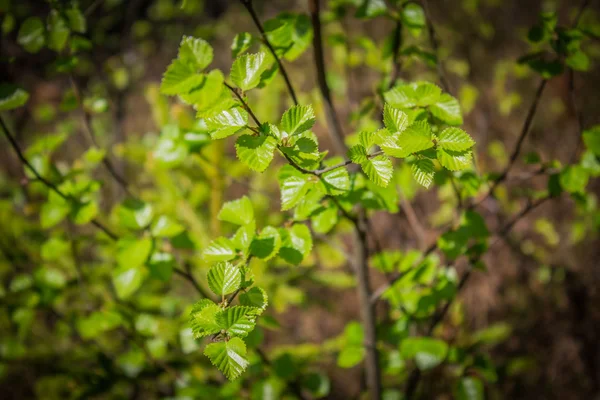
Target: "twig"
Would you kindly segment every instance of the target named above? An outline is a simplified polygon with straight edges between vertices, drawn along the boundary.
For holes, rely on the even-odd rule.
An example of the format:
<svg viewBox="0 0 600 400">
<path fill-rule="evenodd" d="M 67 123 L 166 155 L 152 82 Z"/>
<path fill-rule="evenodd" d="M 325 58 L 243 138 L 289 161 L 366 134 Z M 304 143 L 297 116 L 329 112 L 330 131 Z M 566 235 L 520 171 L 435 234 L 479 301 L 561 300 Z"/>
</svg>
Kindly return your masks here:
<svg viewBox="0 0 600 400">
<path fill-rule="evenodd" d="M 72 74 L 69 77 L 70 83 L 74 93 L 78 106 L 83 126 L 91 142 L 95 147 L 100 149 L 91 126 L 89 114 L 86 112 L 82 97 L 81 92 Z M 126 180 L 119 174 L 109 158 L 109 154 L 106 154 L 102 161 L 108 171 L 129 197 L 134 197 L 130 191 Z"/>
<path fill-rule="evenodd" d="M 537 89 L 532 103 L 529 109 L 518 139 L 515 147 L 512 153 L 508 163 L 499 176 L 493 182 L 489 190 L 483 198 L 469 207 L 472 208 L 480 204 L 492 195 L 499 184 L 506 180 L 511 169 L 518 158 L 523 143 L 530 129 L 531 124 L 535 115 L 542 94 L 547 82 L 547 79 L 542 79 Z"/>
<path fill-rule="evenodd" d="M 268 48 L 275 59 L 285 81 L 286 85 L 295 105 L 297 105 L 298 101 L 290 80 L 288 75 L 282 63 L 275 50 L 270 42 L 258 17 L 253 7 L 253 0 L 239 0 L 245 7 L 249 13 L 253 21 L 260 33 L 263 41 Z"/>
<path fill-rule="evenodd" d="M 399 59 L 399 55 L 402 44 L 402 23 L 399 18 L 396 22 L 396 26 L 394 31 L 393 44 L 392 76 L 389 84 L 387 89 L 391 89 L 396 83 L 399 78 L 400 74 L 401 66 L 401 60 Z"/>
<path fill-rule="evenodd" d="M 330 137 L 333 143 L 335 149 L 338 154 L 345 154 L 347 150 L 344 140 L 343 132 L 331 95 L 330 89 L 326 79 L 326 70 L 323 51 L 323 44 L 321 28 L 320 13 L 320 4 L 319 0 L 309 0 L 309 6 L 314 33 L 313 36 L 314 61 L 317 75 L 317 80 L 320 92 L 324 101 L 324 109 L 329 129 Z"/>
<path fill-rule="evenodd" d="M 427 0 L 421 0 L 422 7 L 424 11 L 429 35 L 431 45 L 434 52 L 436 56 L 437 60 L 436 66 L 441 85 L 446 92 L 452 92 L 450 84 L 446 76 L 444 68 L 441 60 L 439 56 L 439 44 L 434 26 L 432 21 L 431 16 L 429 9 Z"/>
<path fill-rule="evenodd" d="M 42 182 L 43 184 L 62 198 L 67 201 L 77 201 L 61 191 L 58 187 L 48 180 L 40 175 L 36 168 L 27 160 L 15 139 L 10 132 L 2 116 L 0 116 L 0 124 L 6 137 L 9 141 L 12 147 L 22 164 L 28 168 L 36 177 L 38 181 Z M 118 237 L 109 229 L 96 219 L 92 219 L 91 223 L 101 230 L 114 241 Z"/>
</svg>

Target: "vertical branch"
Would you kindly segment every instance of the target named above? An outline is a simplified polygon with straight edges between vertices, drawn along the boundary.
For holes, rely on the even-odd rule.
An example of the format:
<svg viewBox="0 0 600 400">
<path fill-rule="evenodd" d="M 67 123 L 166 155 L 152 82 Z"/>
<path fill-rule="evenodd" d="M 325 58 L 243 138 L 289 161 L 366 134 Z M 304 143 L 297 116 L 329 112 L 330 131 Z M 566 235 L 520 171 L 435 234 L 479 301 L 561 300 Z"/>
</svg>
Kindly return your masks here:
<svg viewBox="0 0 600 400">
<path fill-rule="evenodd" d="M 368 265 L 367 217 L 362 209 L 355 223 L 354 243 L 355 251 L 354 255 L 357 266 L 355 271 L 357 280 L 357 288 L 359 300 L 361 317 L 363 324 L 365 336 L 365 340 L 364 345 L 366 350 L 365 363 L 367 387 L 370 395 L 369 399 L 378 400 L 381 398 L 381 375 L 379 363 L 379 357 L 376 345 L 376 320 L 374 304 L 370 302 L 371 294 Z"/>
<path fill-rule="evenodd" d="M 288 75 L 280 59 L 277 55 L 265 32 L 263 27 L 253 7 L 253 0 L 240 0 L 245 7 L 249 13 L 254 23 L 259 31 L 264 42 L 275 59 L 281 72 L 284 79 L 289 92 L 295 105 L 297 105 L 298 101 L 294 90 Z"/>
<path fill-rule="evenodd" d="M 313 28 L 313 55 L 317 77 L 318 86 L 324 102 L 324 109 L 329 129 L 329 133 L 335 149 L 338 154 L 345 154 L 347 150 L 344 140 L 343 131 L 339 121 L 335 107 L 334 107 L 329 86 L 326 79 L 326 70 L 324 58 L 321 26 L 320 17 L 320 7 L 319 0 L 309 0 L 309 6 Z"/>
<path fill-rule="evenodd" d="M 425 15 L 428 31 L 429 36 L 431 45 L 437 60 L 437 69 L 439 78 L 442 86 L 445 91 L 450 93 L 452 92 L 451 87 L 447 78 L 445 72 L 443 65 L 439 57 L 439 44 L 434 26 L 432 21 L 431 16 L 429 9 L 427 0 L 421 0 L 421 2 Z"/>
<path fill-rule="evenodd" d="M 393 41 L 393 47 L 392 74 L 390 82 L 387 88 L 391 89 L 396 83 L 399 77 L 401 68 L 401 62 L 399 58 L 399 55 L 402 44 L 402 21 L 398 18 L 394 32 Z"/>
<path fill-rule="evenodd" d="M 70 75 L 69 78 L 78 106 L 83 126 L 92 144 L 96 147 L 100 149 L 96 139 L 92 128 L 89 114 L 86 112 L 80 89 L 72 75 Z M 107 170 L 127 195 L 131 197 L 134 197 L 128 188 L 128 183 L 117 171 L 115 167 L 110 160 L 109 154 L 106 154 L 102 161 Z"/>
</svg>

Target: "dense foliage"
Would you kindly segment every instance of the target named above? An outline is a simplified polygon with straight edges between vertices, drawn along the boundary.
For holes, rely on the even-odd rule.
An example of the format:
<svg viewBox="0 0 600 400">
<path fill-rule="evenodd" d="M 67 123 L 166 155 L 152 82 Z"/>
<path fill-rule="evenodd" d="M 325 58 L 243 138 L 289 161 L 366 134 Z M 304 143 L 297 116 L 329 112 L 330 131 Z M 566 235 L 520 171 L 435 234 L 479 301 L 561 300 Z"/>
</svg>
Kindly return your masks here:
<svg viewBox="0 0 600 400">
<path fill-rule="evenodd" d="M 272 18 L 263 17 L 252 0 L 240 0 L 240 14 L 254 22 L 255 32 L 236 32 L 227 51 L 196 35 L 184 35 L 160 82 L 145 88 L 153 120 L 160 132 L 139 137 L 119 132 L 120 143 L 111 146 L 121 128 L 110 121 L 115 105 L 108 99 L 133 85 L 139 70 L 124 57 L 107 61 L 107 83 L 94 63 L 93 52 L 109 35 L 100 22 L 92 28 L 86 18 L 98 3 L 50 1 L 34 13 L 10 1 L 1 2 L 3 36 L 21 49 L 23 60 L 45 60 L 48 77 L 65 81 L 59 107 L 37 101 L 34 116 L 55 130 L 27 138 L 18 133 L 18 117 L 30 99 L 25 83 L 8 81 L 0 83 L 1 130 L 24 178 L 21 182 L 3 179 L 2 228 L 0 375 L 8 378 L 22 362 L 38 371 L 35 392 L 39 398 L 332 398 L 328 357 L 335 355 L 338 369 L 361 367 L 365 379 L 355 397 L 395 399 L 434 398 L 421 380 L 430 374 L 440 380 L 435 391 L 450 393 L 457 399 L 503 398 L 495 385 L 499 375 L 512 373 L 497 366 L 488 349 L 510 338 L 510 325 L 501 322 L 475 332 L 456 316 L 454 335 L 441 332 L 451 313 L 460 311 L 458 296 L 473 275 L 485 276 L 488 250 L 509 237 L 516 224 L 544 202 L 569 195 L 582 212 L 579 236 L 595 235 L 600 227 L 595 195 L 585 189 L 600 173 L 600 126 L 586 126 L 576 110 L 581 144 L 566 164 L 523 151 L 542 95 L 551 81 L 590 70 L 600 25 L 583 21 L 588 1 L 560 21 L 556 12 L 544 12 L 526 36 L 531 49 L 514 64 L 538 81 L 513 147 L 498 170 L 482 170 L 478 164 L 478 132 L 464 127 L 463 110 L 475 101 L 472 91 L 453 92 L 440 51 L 441 41 L 426 2 L 365 0 L 308 1 L 309 14 L 287 11 Z M 299 283 L 305 279 L 334 291 L 357 287 L 356 311 L 338 336 L 319 343 L 301 344 L 283 340 L 281 346 L 265 347 L 266 337 L 276 337 L 289 311 L 310 296 Z M 442 192 L 437 237 L 416 248 L 382 248 L 372 218 L 385 213 L 390 218 L 411 207 L 418 193 L 429 190 Z M 325 68 L 329 65 L 371 69 L 380 77 L 373 91 L 342 123 L 342 101 L 331 94 L 335 80 Z M 391 21 L 393 29 L 382 41 L 361 37 L 366 56 L 361 58 L 348 50 L 350 36 L 335 29 L 353 19 Z M 545 177 L 544 187 L 517 191 L 517 201 L 507 204 L 506 185 L 523 160 L 532 177 Z M 150 15 L 170 14 L 166 19 L 196 14 L 203 4 L 191 0 L 177 6 L 161 0 L 154 4 Z M 308 56 L 316 77 L 315 87 L 298 84 L 285 68 Z M 426 71 L 420 79 L 402 80 L 403 59 Z M 492 230 L 481 208 L 492 200 L 503 205 L 492 210 L 501 222 Z M 66 154 L 60 149 L 80 135 L 86 149 Z M 152 28 L 152 22 L 138 20 L 133 29 L 143 38 Z M 233 58 L 230 68 L 214 68 L 220 52 Z M 553 227 L 545 219 L 535 228 L 552 241 Z M 244 188 L 232 199 L 223 199 L 230 184 Z M 2 59 L 8 64 L 21 63 L 18 58 Z M 281 91 L 290 95 L 279 107 Z M 526 368 L 517 359 L 511 368 Z M 270 199 L 274 186 L 280 200 Z"/>
</svg>

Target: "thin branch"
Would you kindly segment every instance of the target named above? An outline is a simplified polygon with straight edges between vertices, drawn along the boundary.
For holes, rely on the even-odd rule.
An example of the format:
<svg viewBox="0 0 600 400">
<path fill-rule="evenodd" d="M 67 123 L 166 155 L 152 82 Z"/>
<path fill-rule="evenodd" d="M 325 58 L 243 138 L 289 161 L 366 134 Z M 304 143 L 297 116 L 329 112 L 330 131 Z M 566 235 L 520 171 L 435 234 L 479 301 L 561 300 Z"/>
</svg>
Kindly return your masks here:
<svg viewBox="0 0 600 400">
<path fill-rule="evenodd" d="M 424 11 L 429 35 L 431 45 L 435 55 L 437 59 L 437 70 L 441 85 L 445 91 L 450 93 L 452 92 L 451 87 L 447 78 L 445 72 L 443 65 L 439 56 L 439 44 L 434 26 L 431 17 L 427 0 L 421 0 L 422 7 Z"/>
<path fill-rule="evenodd" d="M 76 99 L 82 122 L 83 127 L 91 142 L 96 148 L 101 148 L 98 144 L 90 122 L 90 115 L 86 112 L 81 93 L 81 91 L 72 74 L 69 77 L 70 83 Z M 119 174 L 109 158 L 109 154 L 106 154 L 102 161 L 103 164 L 110 174 L 126 193 L 129 197 L 134 197 L 128 187 L 128 182 Z"/>
<path fill-rule="evenodd" d="M 537 89 L 532 103 L 529 109 L 518 139 L 515 147 L 512 153 L 508 163 L 499 176 L 493 182 L 491 187 L 487 193 L 482 199 L 471 206 L 471 208 L 481 203 L 491 196 L 492 196 L 497 186 L 506 180 L 511 169 L 518 158 L 521 150 L 522 145 L 529 131 L 547 81 L 546 79 L 542 79 Z"/>
<path fill-rule="evenodd" d="M 577 142 L 576 147 L 570 158 L 570 163 L 574 162 L 579 151 L 581 146 L 581 137 L 583 133 L 584 127 L 583 114 L 579 108 L 577 104 L 577 99 L 575 89 L 575 78 L 573 69 L 569 69 L 568 73 L 569 75 L 569 95 L 571 106 L 575 114 L 577 123 Z"/>
<path fill-rule="evenodd" d="M 263 41 L 275 59 L 285 81 L 286 85 L 295 105 L 297 105 L 298 101 L 290 80 L 288 75 L 282 63 L 275 50 L 270 42 L 258 17 L 253 7 L 253 0 L 239 0 L 245 7 L 249 13 L 253 21 L 260 33 Z"/>
<path fill-rule="evenodd" d="M 13 136 L 10 132 L 2 116 L 0 116 L 0 125 L 5 135 L 22 164 L 28 168 L 34 175 L 37 179 L 39 181 L 66 201 L 77 201 L 74 199 L 64 193 L 54 184 L 45 178 L 41 176 L 37 170 L 27 159 Z M 113 240 L 117 240 L 117 236 L 109 229 L 96 219 L 92 219 L 91 223 L 101 230 Z"/>
<path fill-rule="evenodd" d="M 323 45 L 320 16 L 320 4 L 319 0 L 309 0 L 309 6 L 314 34 L 313 37 L 314 60 L 317 76 L 317 80 L 320 92 L 324 101 L 324 109 L 329 129 L 330 137 L 333 143 L 335 149 L 338 154 L 345 154 L 347 150 L 344 140 L 343 131 L 335 108 L 333 102 L 329 86 L 326 79 L 326 70 L 324 58 Z"/>
<path fill-rule="evenodd" d="M 392 74 L 390 82 L 387 88 L 391 89 L 396 83 L 399 78 L 401 69 L 401 61 L 399 55 L 403 40 L 402 35 L 402 23 L 400 18 L 396 22 L 396 26 L 394 31 L 393 42 L 393 47 Z"/>
</svg>

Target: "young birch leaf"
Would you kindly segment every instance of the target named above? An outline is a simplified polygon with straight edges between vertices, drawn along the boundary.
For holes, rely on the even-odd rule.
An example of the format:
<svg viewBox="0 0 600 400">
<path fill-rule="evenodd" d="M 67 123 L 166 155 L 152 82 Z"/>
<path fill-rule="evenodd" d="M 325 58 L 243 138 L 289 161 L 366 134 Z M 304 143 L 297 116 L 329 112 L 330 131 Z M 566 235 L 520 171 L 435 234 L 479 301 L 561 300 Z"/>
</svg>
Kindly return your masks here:
<svg viewBox="0 0 600 400">
<path fill-rule="evenodd" d="M 312 227 L 316 233 L 325 234 L 329 232 L 338 222 L 338 208 L 334 206 L 331 206 L 326 208 L 319 212 L 311 218 Z"/>
<path fill-rule="evenodd" d="M 270 225 L 261 230 L 260 234 L 253 239 L 250 245 L 250 253 L 255 256 L 261 259 L 268 260 L 275 256 L 278 252 L 281 246 L 281 239 L 278 230 Z"/>
<path fill-rule="evenodd" d="M 471 159 L 472 155 L 471 151 L 467 151 L 459 152 L 450 150 L 446 150 L 442 148 L 437 148 L 437 158 L 441 165 L 451 171 L 457 171 L 467 169 L 471 164 Z"/>
<path fill-rule="evenodd" d="M 19 30 L 17 39 L 17 43 L 23 47 L 27 51 L 31 53 L 36 53 L 41 50 L 45 43 L 45 32 L 44 25 L 41 19 L 37 17 L 29 17 L 24 21 Z"/>
<path fill-rule="evenodd" d="M 409 126 L 404 132 L 399 135 L 397 141 L 402 150 L 401 154 L 406 157 L 411 154 L 428 149 L 434 146 L 431 135 L 431 129 L 429 125 L 426 121 L 417 121 Z"/>
<path fill-rule="evenodd" d="M 262 135 L 258 136 L 248 135 L 243 135 L 238 138 L 235 145 L 238 158 L 251 169 L 258 172 L 262 172 L 265 171 L 272 161 L 277 144 L 276 139 L 270 136 L 266 136 Z"/>
<path fill-rule="evenodd" d="M 600 125 L 597 125 L 583 132 L 583 140 L 588 150 L 589 150 L 597 156 L 600 156 Z M 0 102 L 0 111 L 1 109 L 1 99 Z"/>
<path fill-rule="evenodd" d="M 209 43 L 202 39 L 192 37 L 188 36 L 184 36 L 180 44 L 178 58 L 185 63 L 193 66 L 197 70 L 201 70 L 208 66 L 213 61 L 213 50 Z"/>
<path fill-rule="evenodd" d="M 246 346 L 242 339 L 235 337 L 228 341 L 222 342 L 211 343 L 206 346 L 204 353 L 210 360 L 212 364 L 218 368 L 229 380 L 234 380 L 248 367 L 249 363 L 245 357 L 246 355 Z"/>
<path fill-rule="evenodd" d="M 263 52 L 253 54 L 244 54 L 235 59 L 232 65 L 230 75 L 231 79 L 236 86 L 244 91 L 246 91 L 256 87 L 260 84 L 262 75 L 269 66 L 267 58 Z"/>
<path fill-rule="evenodd" d="M 282 240 L 282 244 L 279 252 L 279 256 L 286 261 L 292 264 L 296 265 L 300 264 L 305 257 L 309 254 L 312 249 L 312 239 L 310 231 L 306 225 L 302 224 L 295 224 L 290 228 L 280 229 L 280 235 Z"/>
<path fill-rule="evenodd" d="M 442 94 L 442 90 L 436 85 L 432 83 L 428 82 L 417 82 L 410 85 L 414 90 L 414 94 L 416 101 L 416 106 L 426 107 L 434 104 L 438 102 Z"/>
<path fill-rule="evenodd" d="M 404 359 L 415 359 L 417 366 L 420 370 L 427 370 L 433 368 L 441 363 L 445 358 L 448 351 L 448 345 L 443 341 L 426 337 L 408 337 L 401 342 L 400 351 L 401 354 Z"/>
<path fill-rule="evenodd" d="M 433 116 L 445 123 L 449 125 L 460 125 L 463 123 L 463 119 L 459 103 L 457 99 L 450 95 L 444 92 L 436 103 L 432 104 L 429 108 L 429 110 Z"/>
<path fill-rule="evenodd" d="M 251 34 L 247 32 L 237 33 L 232 42 L 231 49 L 232 57 L 235 58 L 249 49 L 253 42 L 253 38 Z"/>
<path fill-rule="evenodd" d="M 250 307 L 240 306 L 233 306 L 219 312 L 216 316 L 216 321 L 220 328 L 225 331 L 231 336 L 245 337 L 254 328 L 255 324 L 254 320 L 255 318 L 254 310 Z"/>
<path fill-rule="evenodd" d="M 383 187 L 387 187 L 393 173 L 393 166 L 391 161 L 388 157 L 383 155 L 380 155 L 369 159 L 360 165 L 361 167 L 366 174 L 372 182 L 379 186 Z"/>
<path fill-rule="evenodd" d="M 231 240 L 225 237 L 220 237 L 209 243 L 209 245 L 204 249 L 202 257 L 205 261 L 210 262 L 228 261 L 233 259 L 237 256 L 237 252 L 234 245 Z"/>
<path fill-rule="evenodd" d="M 346 193 L 350 190 L 350 180 L 348 172 L 345 167 L 341 167 L 332 170 L 321 175 L 321 182 L 325 188 L 325 190 L 329 195 L 336 196 L 342 195 Z"/>
<path fill-rule="evenodd" d="M 561 187 L 565 190 L 570 193 L 583 193 L 588 183 L 589 175 L 585 168 L 581 166 L 577 165 L 567 167 L 561 171 L 559 179 Z"/>
<path fill-rule="evenodd" d="M 458 128 L 451 127 L 443 130 L 438 136 L 438 146 L 444 149 L 454 151 L 462 151 L 470 149 L 475 143 L 471 137 L 463 130 Z"/>
<path fill-rule="evenodd" d="M 411 165 L 411 169 L 413 176 L 418 183 L 427 188 L 431 185 L 434 177 L 435 171 L 433 162 L 429 159 L 426 158 L 422 159 L 418 159 Z"/>
<path fill-rule="evenodd" d="M 396 86 L 389 90 L 384 93 L 384 99 L 386 103 L 395 108 L 399 108 L 401 109 L 415 107 L 416 105 L 416 101 L 414 97 L 414 91 L 410 86 L 406 85 L 399 85 L 401 86 Z"/>
<path fill-rule="evenodd" d="M 232 293 L 240 288 L 242 277 L 239 268 L 227 262 L 221 262 L 214 265 L 209 271 L 207 278 L 209 287 L 216 295 L 223 296 Z"/>
<path fill-rule="evenodd" d="M 250 200 L 247 196 L 243 196 L 242 198 L 227 202 L 223 205 L 218 215 L 218 219 L 222 221 L 230 222 L 237 225 L 246 225 L 252 223 L 254 220 L 254 212 L 252 204 Z"/>
<path fill-rule="evenodd" d="M 383 117 L 384 123 L 388 131 L 392 134 L 401 132 L 405 130 L 408 125 L 408 117 L 405 113 L 398 109 L 394 108 L 385 103 Z"/>
<path fill-rule="evenodd" d="M 221 112 L 211 117 L 205 119 L 207 127 L 211 132 L 212 139 L 223 139 L 236 133 L 245 128 L 248 122 L 248 113 L 240 108 L 236 107 Z"/>
<path fill-rule="evenodd" d="M 455 396 L 456 400 L 484 400 L 485 398 L 484 392 L 485 394 L 484 386 L 481 380 L 476 377 L 470 376 L 461 378 L 457 386 Z"/>
<path fill-rule="evenodd" d="M 179 59 L 175 59 L 168 67 L 162 78 L 160 88 L 161 93 L 167 95 L 184 95 L 188 93 L 193 89 L 203 83 L 205 76 L 197 72 L 197 70 L 193 65 L 186 63 Z"/>
<path fill-rule="evenodd" d="M 266 292 L 262 288 L 255 286 L 246 292 L 241 294 L 239 298 L 241 305 L 254 308 L 253 312 L 257 315 L 260 315 L 266 308 L 268 304 L 268 297 Z"/>
<path fill-rule="evenodd" d="M 202 299 L 194 305 L 190 314 L 190 324 L 194 337 L 198 339 L 206 336 L 213 335 L 220 332 L 221 328 L 216 319 L 217 314 L 223 310 L 216 304 L 208 299 Z"/>
<path fill-rule="evenodd" d="M 290 209 L 296 205 L 306 194 L 312 184 L 309 180 L 310 177 L 305 175 L 291 175 L 286 177 L 280 178 L 281 206 L 282 211 Z"/>
<path fill-rule="evenodd" d="M 26 103 L 30 95 L 24 90 L 14 85 L 6 83 L 2 83 L 0 86 L 0 111 L 5 111 L 13 109 L 20 107 Z"/>
<path fill-rule="evenodd" d="M 312 106 L 303 106 L 297 105 L 290 108 L 286 111 L 284 113 L 281 120 L 281 127 L 283 131 L 287 132 L 289 136 L 292 136 L 306 131 L 312 128 L 316 121 Z"/>
<path fill-rule="evenodd" d="M 112 274 L 112 279 L 118 299 L 124 299 L 128 298 L 139 289 L 143 281 L 147 274 L 147 270 L 141 266 L 129 267 L 123 266 L 125 267 L 120 267 L 114 270 Z"/>
</svg>

